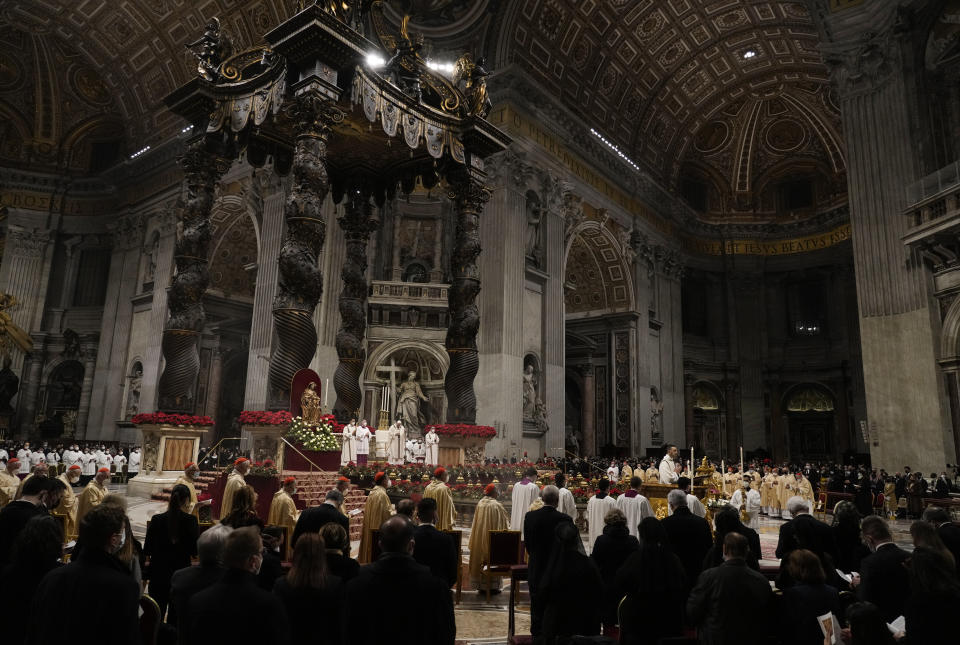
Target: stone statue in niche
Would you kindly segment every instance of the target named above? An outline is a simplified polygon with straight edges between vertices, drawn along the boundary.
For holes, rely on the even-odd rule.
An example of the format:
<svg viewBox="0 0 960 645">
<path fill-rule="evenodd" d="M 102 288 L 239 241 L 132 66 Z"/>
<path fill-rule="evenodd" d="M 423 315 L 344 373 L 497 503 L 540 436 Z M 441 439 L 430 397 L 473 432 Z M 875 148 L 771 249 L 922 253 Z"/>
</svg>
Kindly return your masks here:
<svg viewBox="0 0 960 645">
<path fill-rule="evenodd" d="M 537 400 L 537 394 L 536 390 L 537 384 L 537 379 L 533 364 L 528 364 L 525 368 L 522 376 L 523 406 L 523 418 L 528 419 L 534 419 L 536 410 Z"/>
<path fill-rule="evenodd" d="M 545 433 L 549 428 L 547 421 L 547 410 L 546 406 L 542 400 L 537 399 L 535 406 L 533 418 L 539 431 Z"/>
<path fill-rule="evenodd" d="M 650 397 L 651 433 L 651 438 L 655 440 L 662 439 L 662 426 L 663 404 L 658 395 L 655 388 L 651 388 Z"/>
<path fill-rule="evenodd" d="M 397 409 L 409 436 L 414 437 L 422 436 L 422 431 L 425 419 L 421 407 L 421 402 L 428 401 L 416 379 L 416 371 L 410 371 L 406 381 L 397 386 Z"/>
<path fill-rule="evenodd" d="M 128 391 L 126 418 L 130 419 L 139 412 L 139 403 L 142 384 L 142 377 L 143 373 L 142 366 L 137 362 L 132 371 Z"/>
<path fill-rule="evenodd" d="M 568 425 L 565 429 L 565 449 L 570 453 L 574 455 L 580 455 L 580 442 L 577 435 L 574 431 L 572 426 Z"/>
<path fill-rule="evenodd" d="M 144 285 L 152 284 L 155 279 L 158 254 L 159 254 L 159 237 L 155 237 L 147 254 L 143 280 Z"/>
<path fill-rule="evenodd" d="M 0 372 L 0 414 L 12 414 L 14 411 L 10 404 L 11 399 L 15 396 L 19 388 L 19 379 L 14 372 L 10 369 L 11 361 L 11 357 L 7 356 L 3 360 L 3 368 Z"/>
<path fill-rule="evenodd" d="M 529 263 L 539 267 L 542 266 L 541 224 L 543 217 L 543 210 L 537 200 L 528 194 L 526 205 L 526 217 L 527 225 L 525 243 L 525 255 Z"/>
</svg>

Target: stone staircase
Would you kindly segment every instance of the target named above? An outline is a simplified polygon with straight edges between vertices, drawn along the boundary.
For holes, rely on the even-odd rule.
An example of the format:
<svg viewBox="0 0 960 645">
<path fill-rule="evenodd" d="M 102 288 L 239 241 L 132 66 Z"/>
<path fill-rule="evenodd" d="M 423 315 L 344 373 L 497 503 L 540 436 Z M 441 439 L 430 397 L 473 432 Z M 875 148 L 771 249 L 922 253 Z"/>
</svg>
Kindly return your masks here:
<svg viewBox="0 0 960 645">
<path fill-rule="evenodd" d="M 209 486 L 213 484 L 219 475 L 218 471 L 200 471 L 195 478 L 195 488 L 198 495 L 206 491 Z M 172 490 L 172 486 L 163 488 L 162 492 L 153 494 L 150 499 L 166 502 L 169 501 L 170 494 Z"/>
<path fill-rule="evenodd" d="M 297 480 L 297 493 L 295 501 L 299 509 L 317 506 L 323 503 L 326 493 L 335 487 L 339 476 L 338 472 L 322 471 L 284 471 L 283 477 L 294 476 Z M 351 486 L 345 494 L 345 503 L 348 511 L 358 508 L 362 509 L 365 505 L 366 497 L 362 489 Z M 350 517 L 350 538 L 352 542 L 361 538 L 362 514 L 358 514 Z"/>
</svg>

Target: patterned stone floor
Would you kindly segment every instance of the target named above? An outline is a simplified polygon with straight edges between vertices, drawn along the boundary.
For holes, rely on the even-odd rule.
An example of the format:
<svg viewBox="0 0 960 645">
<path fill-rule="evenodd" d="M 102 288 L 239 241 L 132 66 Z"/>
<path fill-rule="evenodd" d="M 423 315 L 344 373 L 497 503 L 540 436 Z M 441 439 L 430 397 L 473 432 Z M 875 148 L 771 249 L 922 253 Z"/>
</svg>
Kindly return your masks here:
<svg viewBox="0 0 960 645">
<path fill-rule="evenodd" d="M 461 603 L 455 608 L 458 633 L 458 644 L 481 643 L 485 645 L 506 643 L 507 631 L 507 605 L 509 597 L 509 585 L 505 584 L 502 594 L 491 596 L 491 602 L 487 603 L 485 595 L 469 590 L 469 585 L 465 580 Z M 128 511 L 135 534 L 142 540 L 148 519 L 157 513 L 165 510 L 165 503 L 131 496 L 128 500 Z M 774 554 L 782 521 L 761 516 L 759 530 L 764 563 L 777 564 Z M 898 520 L 891 525 L 896 543 L 905 549 L 912 550 L 908 521 Z M 517 611 L 516 626 L 518 634 L 529 633 L 529 612 L 528 599 L 525 593 L 520 594 L 520 605 Z M 465 563 L 469 556 L 468 544 L 470 531 L 468 527 L 457 527 L 463 529 L 463 551 Z M 125 485 L 110 486 L 112 492 L 125 494 Z M 352 544 L 355 554 L 359 543 L 355 540 Z M 588 538 L 584 533 L 583 538 L 585 545 Z M 828 523 L 831 516 L 827 516 Z"/>
</svg>

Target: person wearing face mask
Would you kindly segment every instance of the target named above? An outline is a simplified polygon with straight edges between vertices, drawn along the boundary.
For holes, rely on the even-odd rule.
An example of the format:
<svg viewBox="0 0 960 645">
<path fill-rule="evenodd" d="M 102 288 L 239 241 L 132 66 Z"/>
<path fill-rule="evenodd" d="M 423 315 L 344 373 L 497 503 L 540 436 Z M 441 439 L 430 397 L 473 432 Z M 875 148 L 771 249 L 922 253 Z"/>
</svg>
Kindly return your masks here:
<svg viewBox="0 0 960 645">
<path fill-rule="evenodd" d="M 370 563 L 373 559 L 373 530 L 390 518 L 392 511 L 392 506 L 386 490 L 391 484 L 388 476 L 383 472 L 378 472 L 374 479 L 375 486 L 368 495 L 364 508 L 361 538 L 359 549 L 358 559 L 361 564 Z"/>
<path fill-rule="evenodd" d="M 95 476 L 97 471 L 96 462 L 96 457 L 90 453 L 89 448 L 85 447 L 80 455 L 80 459 L 82 467 L 81 479 L 79 483 L 81 487 L 85 487 Z"/>
<path fill-rule="evenodd" d="M 79 496 L 78 504 L 77 519 L 78 522 L 82 521 L 84 515 L 94 507 L 100 504 L 107 493 L 107 489 L 105 484 L 110 478 L 110 473 L 109 469 L 104 467 L 97 472 L 93 480 L 88 483 Z"/>
<path fill-rule="evenodd" d="M 59 504 L 65 489 L 63 482 L 43 475 L 36 475 L 26 482 L 21 498 L 5 506 L 0 512 L 0 568 L 8 563 L 11 548 L 16 538 L 30 519 L 35 516 L 46 515 Z"/>
<path fill-rule="evenodd" d="M 220 580 L 206 589 L 195 594 L 188 603 L 185 615 L 181 617 L 181 623 L 185 628 L 180 635 L 180 642 L 188 645 L 226 642 L 224 635 L 228 625 L 237 625 L 238 611 L 256 607 L 256 620 L 245 621 L 243 625 L 243 640 L 261 645 L 285 644 L 290 642 L 290 631 L 287 613 L 279 597 L 258 587 L 257 577 L 263 562 L 263 546 L 259 529 L 251 526 L 235 529 L 227 537 L 223 555 L 225 570 Z"/>
<path fill-rule="evenodd" d="M 58 477 L 65 485 L 65 491 L 60 503 L 56 508 L 57 513 L 64 516 L 65 539 L 69 541 L 77 538 L 77 520 L 78 500 L 77 496 L 73 493 L 73 487 L 79 481 L 80 475 L 81 467 L 77 465 L 70 465 L 65 472 Z"/>
<path fill-rule="evenodd" d="M 44 577 L 37 590 L 28 623 L 31 627 L 27 643 L 71 642 L 77 640 L 77 625 L 75 621 L 50 619 L 51 613 L 58 608 L 69 607 L 78 616 L 82 616 L 84 633 L 94 634 L 101 645 L 135 645 L 141 642 L 138 615 L 140 592 L 139 586 L 126 567 L 113 555 L 121 549 L 125 540 L 125 515 L 122 509 L 111 505 L 101 505 L 89 511 L 80 521 L 78 544 L 82 547 L 69 564 L 53 570 Z"/>
</svg>

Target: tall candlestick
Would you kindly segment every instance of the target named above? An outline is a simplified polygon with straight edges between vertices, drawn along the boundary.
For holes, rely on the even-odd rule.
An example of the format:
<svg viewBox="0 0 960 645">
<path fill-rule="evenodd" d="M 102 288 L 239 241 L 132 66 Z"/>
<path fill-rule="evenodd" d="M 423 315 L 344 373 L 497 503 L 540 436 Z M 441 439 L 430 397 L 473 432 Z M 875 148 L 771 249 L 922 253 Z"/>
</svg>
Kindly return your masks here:
<svg viewBox="0 0 960 645">
<path fill-rule="evenodd" d="M 327 378 L 326 381 L 324 389 L 324 408 L 326 408 L 328 403 L 329 382 L 329 378 Z"/>
<path fill-rule="evenodd" d="M 741 475 L 744 471 L 744 463 L 743 448 L 744 447 L 740 446 L 740 469 Z"/>
<path fill-rule="evenodd" d="M 691 444 L 690 453 L 690 473 L 691 473 L 690 477 L 692 482 L 695 472 L 694 448 Z"/>
</svg>

